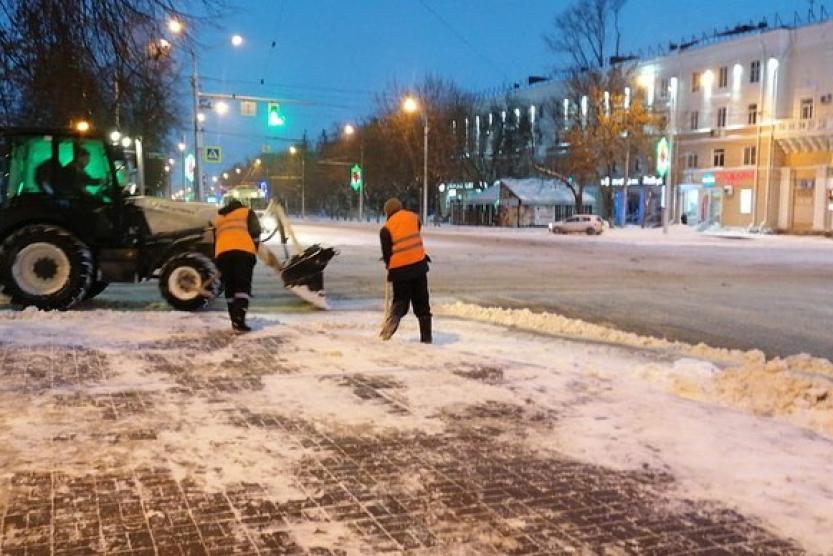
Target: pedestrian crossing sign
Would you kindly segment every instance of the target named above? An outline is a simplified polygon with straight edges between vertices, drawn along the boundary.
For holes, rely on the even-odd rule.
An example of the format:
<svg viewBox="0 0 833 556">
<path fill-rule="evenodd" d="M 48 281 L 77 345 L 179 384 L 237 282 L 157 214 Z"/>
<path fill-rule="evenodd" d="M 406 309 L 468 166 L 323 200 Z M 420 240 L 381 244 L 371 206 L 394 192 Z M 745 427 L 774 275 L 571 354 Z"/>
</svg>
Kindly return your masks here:
<svg viewBox="0 0 833 556">
<path fill-rule="evenodd" d="M 204 150 L 204 158 L 205 162 L 210 163 L 222 163 L 222 150 L 220 146 L 206 146 Z"/>
</svg>

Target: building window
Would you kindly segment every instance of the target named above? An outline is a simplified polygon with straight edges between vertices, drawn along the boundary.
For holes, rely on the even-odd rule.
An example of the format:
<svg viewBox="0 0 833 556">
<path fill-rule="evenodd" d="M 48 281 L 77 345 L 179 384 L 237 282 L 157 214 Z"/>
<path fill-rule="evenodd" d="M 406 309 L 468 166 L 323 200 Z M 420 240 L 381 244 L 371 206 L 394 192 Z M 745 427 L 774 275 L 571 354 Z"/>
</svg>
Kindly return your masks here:
<svg viewBox="0 0 833 556">
<path fill-rule="evenodd" d="M 801 100 L 800 109 L 800 118 L 803 120 L 808 120 L 813 118 L 814 104 L 814 100 L 811 98 L 806 98 Z"/>
<path fill-rule="evenodd" d="M 701 87 L 701 72 L 693 72 L 691 79 L 691 88 L 692 92 L 698 92 Z"/>
<path fill-rule="evenodd" d="M 748 125 L 757 125 L 758 104 L 750 104 L 748 107 Z"/>
<path fill-rule="evenodd" d="M 722 107 L 718 109 L 717 116 L 717 127 L 722 128 L 726 127 L 727 121 L 727 107 Z"/>
<path fill-rule="evenodd" d="M 240 111 L 242 116 L 247 116 L 249 117 L 256 116 L 257 108 L 257 103 L 253 101 L 240 101 Z"/>
<path fill-rule="evenodd" d="M 740 214 L 751 214 L 752 212 L 753 193 L 751 188 L 745 188 L 740 190 Z"/>
<path fill-rule="evenodd" d="M 663 99 L 667 98 L 669 96 L 670 86 L 670 82 L 669 78 L 662 78 L 660 82 L 659 97 Z"/>
<path fill-rule="evenodd" d="M 750 83 L 759 83 L 761 76 L 761 64 L 760 60 L 753 60 L 750 65 Z"/>
<path fill-rule="evenodd" d="M 725 166 L 725 149 L 714 149 L 713 154 L 713 162 L 714 167 L 721 167 Z"/>
<path fill-rule="evenodd" d="M 724 66 L 719 68 L 719 76 L 718 87 L 722 89 L 728 87 L 729 70 L 727 66 Z"/>
<path fill-rule="evenodd" d="M 690 126 L 691 130 L 695 130 L 699 129 L 699 112 L 697 111 L 693 111 L 690 115 Z"/>
<path fill-rule="evenodd" d="M 698 157 L 697 153 L 688 153 L 686 157 L 686 168 L 693 169 L 698 167 Z"/>
<path fill-rule="evenodd" d="M 744 147 L 743 160 L 743 164 L 748 166 L 749 165 L 755 165 L 757 162 L 757 150 L 755 146 Z"/>
</svg>

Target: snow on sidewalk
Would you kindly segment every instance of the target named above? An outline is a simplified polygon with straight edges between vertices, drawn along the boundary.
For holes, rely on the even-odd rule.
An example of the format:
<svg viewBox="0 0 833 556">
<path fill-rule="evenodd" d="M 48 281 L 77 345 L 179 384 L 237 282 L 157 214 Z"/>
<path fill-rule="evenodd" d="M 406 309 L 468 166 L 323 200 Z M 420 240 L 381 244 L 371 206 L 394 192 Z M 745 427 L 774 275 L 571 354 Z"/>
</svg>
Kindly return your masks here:
<svg viewBox="0 0 833 556">
<path fill-rule="evenodd" d="M 765 387 L 739 388 L 766 376 L 814 378 L 823 363 L 804 359 L 764 363 L 757 355 L 666 343 L 543 316 L 453 305 L 440 311 L 456 318 L 437 318 L 435 346 L 422 346 L 411 318 L 391 343 L 376 340 L 380 314 L 359 312 L 253 317 L 256 333 L 233 336 L 223 315 L 144 312 L 0 313 L 0 510 L 5 520 L 0 546 L 142 551 L 149 546 L 198 546 L 219 552 L 326 548 L 350 553 L 381 550 L 488 551 L 641 550 L 663 552 L 714 548 L 782 553 L 792 551 L 788 539 L 817 554 L 830 550 L 833 525 L 831 448 L 821 390 L 811 411 L 802 412 L 796 396 L 785 411 L 773 409 Z"/>
</svg>

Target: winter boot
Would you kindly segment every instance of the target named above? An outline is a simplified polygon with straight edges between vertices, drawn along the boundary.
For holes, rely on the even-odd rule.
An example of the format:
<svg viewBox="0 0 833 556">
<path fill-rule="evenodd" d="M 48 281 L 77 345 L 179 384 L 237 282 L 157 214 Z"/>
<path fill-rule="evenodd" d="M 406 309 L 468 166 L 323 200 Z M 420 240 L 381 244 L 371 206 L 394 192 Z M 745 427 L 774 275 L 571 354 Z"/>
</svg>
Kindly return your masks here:
<svg viewBox="0 0 833 556">
<path fill-rule="evenodd" d="M 380 338 L 385 341 L 389 341 L 398 328 L 400 322 L 400 318 L 393 314 L 389 314 L 382 327 L 380 334 Z"/>
<path fill-rule="evenodd" d="M 248 332 L 252 330 L 246 323 L 246 315 L 249 303 L 248 299 L 242 298 L 235 298 L 232 304 L 234 308 L 234 314 L 232 317 L 232 325 L 234 330 L 240 332 Z"/>
<path fill-rule="evenodd" d="M 432 316 L 424 316 L 419 318 L 420 339 L 421 343 L 431 344 L 433 342 L 432 333 Z"/>
</svg>

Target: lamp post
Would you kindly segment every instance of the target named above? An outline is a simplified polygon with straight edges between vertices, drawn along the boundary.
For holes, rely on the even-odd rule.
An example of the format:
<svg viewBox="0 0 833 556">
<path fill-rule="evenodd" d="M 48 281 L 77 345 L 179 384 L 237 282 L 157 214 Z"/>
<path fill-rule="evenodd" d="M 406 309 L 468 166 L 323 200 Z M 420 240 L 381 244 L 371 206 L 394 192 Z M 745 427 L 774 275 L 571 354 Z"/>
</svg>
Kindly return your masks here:
<svg viewBox="0 0 833 556">
<path fill-rule="evenodd" d="M 301 218 L 304 219 L 305 217 L 305 150 L 305 146 L 300 149 L 293 145 L 289 147 L 289 153 L 294 156 L 300 152 L 301 164 Z"/>
<path fill-rule="evenodd" d="M 187 48 L 191 56 L 192 66 L 192 74 L 191 79 L 193 119 L 194 149 L 195 162 L 194 169 L 194 196 L 196 201 L 201 201 L 203 192 L 202 181 L 201 164 L 202 148 L 200 134 L 199 89 L 197 56 L 195 50 L 189 46 Z M 171 18 L 168 22 L 168 28 L 171 33 L 175 35 L 181 35 L 184 31 L 184 25 L 179 19 Z M 234 47 L 239 47 L 243 45 L 244 41 L 243 37 L 239 34 L 231 35 L 230 42 Z"/>
<path fill-rule="evenodd" d="M 361 186 L 359 192 L 358 218 L 359 222 L 364 220 L 363 211 L 366 181 L 366 173 L 364 165 L 364 140 L 363 135 L 359 134 L 359 147 L 360 153 L 359 162 L 359 166 L 361 170 Z M 355 127 L 349 123 L 344 126 L 344 134 L 349 137 L 351 137 L 357 133 Z"/>
<path fill-rule="evenodd" d="M 424 224 L 427 224 L 428 210 L 428 146 L 429 126 L 425 107 L 420 105 L 414 97 L 409 96 L 404 99 L 402 105 L 403 110 L 408 113 L 420 112 L 423 122 L 423 149 L 424 153 L 423 162 L 423 178 L 422 219 Z"/>
</svg>

